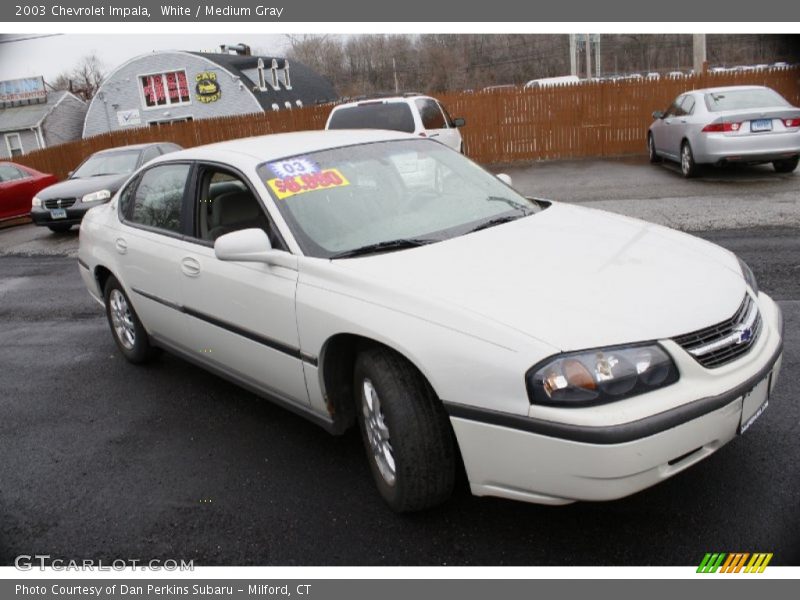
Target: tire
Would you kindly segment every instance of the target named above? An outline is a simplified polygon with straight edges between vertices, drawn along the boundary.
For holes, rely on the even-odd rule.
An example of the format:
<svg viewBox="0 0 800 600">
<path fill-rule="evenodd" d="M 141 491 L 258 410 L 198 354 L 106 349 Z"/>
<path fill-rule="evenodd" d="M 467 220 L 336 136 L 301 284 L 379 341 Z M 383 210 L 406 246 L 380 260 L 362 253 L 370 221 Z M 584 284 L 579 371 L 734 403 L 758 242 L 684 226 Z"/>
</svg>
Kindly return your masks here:
<svg viewBox="0 0 800 600">
<path fill-rule="evenodd" d="M 357 417 L 371 472 L 381 496 L 395 512 L 409 512 L 429 508 L 445 502 L 451 495 L 454 485 L 456 469 L 455 444 L 447 415 L 441 403 L 420 373 L 402 357 L 385 348 L 371 348 L 360 353 L 356 360 L 354 371 L 354 386 Z"/>
<path fill-rule="evenodd" d="M 131 363 L 138 364 L 147 362 L 157 354 L 157 349 L 150 344 L 149 337 L 134 310 L 123 288 L 115 277 L 109 276 L 104 289 L 104 296 L 107 318 L 114 340 L 124 357 Z"/>
<path fill-rule="evenodd" d="M 47 226 L 52 232 L 57 233 L 62 233 L 66 232 L 70 230 L 72 226 L 71 224 L 52 224 Z"/>
<path fill-rule="evenodd" d="M 794 157 L 794 158 L 782 160 L 775 161 L 772 163 L 775 171 L 779 173 L 790 173 L 794 171 L 797 167 L 800 160 L 798 157 Z"/>
<path fill-rule="evenodd" d="M 695 163 L 691 146 L 685 139 L 681 146 L 681 159 L 680 163 L 682 175 L 686 178 L 692 178 L 697 176 L 699 172 L 699 166 Z"/>
<path fill-rule="evenodd" d="M 649 162 L 653 164 L 662 162 L 662 158 L 657 154 L 654 143 L 654 139 L 652 133 L 648 133 L 647 143 L 648 147 Z"/>
</svg>

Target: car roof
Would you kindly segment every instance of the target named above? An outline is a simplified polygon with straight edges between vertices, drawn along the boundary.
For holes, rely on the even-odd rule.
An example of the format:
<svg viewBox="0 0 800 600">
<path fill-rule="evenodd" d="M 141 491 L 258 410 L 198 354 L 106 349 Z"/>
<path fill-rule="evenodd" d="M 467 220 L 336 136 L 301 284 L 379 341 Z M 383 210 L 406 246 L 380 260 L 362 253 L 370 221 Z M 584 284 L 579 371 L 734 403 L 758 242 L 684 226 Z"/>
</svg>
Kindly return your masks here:
<svg viewBox="0 0 800 600">
<path fill-rule="evenodd" d="M 357 106 L 366 103 L 387 102 L 407 102 L 414 99 L 421 98 L 433 98 L 430 96 L 419 93 L 407 93 L 409 94 L 397 95 L 379 95 L 360 97 L 356 99 L 336 105 L 333 109 L 334 111 L 341 108 Z"/>
<path fill-rule="evenodd" d="M 135 144 L 104 149 L 96 152 L 94 154 L 112 153 L 114 152 L 121 151 L 140 150 L 149 147 L 157 145 L 168 144 L 172 144 L 172 142 L 151 142 L 149 143 L 145 143 Z"/>
<path fill-rule="evenodd" d="M 363 129 L 351 130 L 320 130 L 274 134 L 233 140 L 206 145 L 170 153 L 155 160 L 158 162 L 180 160 L 219 160 L 224 157 L 234 163 L 243 161 L 260 163 L 266 161 L 339 147 L 384 141 L 419 138 L 410 134 L 395 131 Z"/>
<path fill-rule="evenodd" d="M 707 88 L 693 90 L 694 92 L 703 93 L 716 93 L 732 91 L 743 90 L 770 89 L 765 86 L 749 85 L 743 85 L 739 86 L 726 86 Z"/>
</svg>

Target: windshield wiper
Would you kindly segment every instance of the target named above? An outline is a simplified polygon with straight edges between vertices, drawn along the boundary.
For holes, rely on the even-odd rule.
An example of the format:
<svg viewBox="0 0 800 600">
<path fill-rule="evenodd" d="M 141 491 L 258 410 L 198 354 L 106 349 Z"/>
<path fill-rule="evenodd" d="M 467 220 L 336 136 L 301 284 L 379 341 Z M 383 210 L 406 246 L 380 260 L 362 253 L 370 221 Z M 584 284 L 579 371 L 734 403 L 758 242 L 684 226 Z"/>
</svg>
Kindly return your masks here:
<svg viewBox="0 0 800 600">
<path fill-rule="evenodd" d="M 508 205 L 512 208 L 521 212 L 527 215 L 528 214 L 528 207 L 513 200 L 508 198 L 497 196 L 488 196 L 486 201 L 502 202 Z"/>
<path fill-rule="evenodd" d="M 526 213 L 521 214 L 517 215 L 509 215 L 498 217 L 493 218 L 480 224 L 465 233 L 472 233 L 498 225 L 519 219 L 531 213 Z"/>
<path fill-rule="evenodd" d="M 336 253 L 328 257 L 332 259 L 347 258 L 366 255 L 391 250 L 397 250 L 418 247 L 432 243 L 438 240 L 415 238 L 403 238 L 370 244 L 357 248 Z"/>
<path fill-rule="evenodd" d="M 96 173 L 89 176 L 90 177 L 95 177 L 111 175 L 116 175 L 119 173 Z"/>
</svg>

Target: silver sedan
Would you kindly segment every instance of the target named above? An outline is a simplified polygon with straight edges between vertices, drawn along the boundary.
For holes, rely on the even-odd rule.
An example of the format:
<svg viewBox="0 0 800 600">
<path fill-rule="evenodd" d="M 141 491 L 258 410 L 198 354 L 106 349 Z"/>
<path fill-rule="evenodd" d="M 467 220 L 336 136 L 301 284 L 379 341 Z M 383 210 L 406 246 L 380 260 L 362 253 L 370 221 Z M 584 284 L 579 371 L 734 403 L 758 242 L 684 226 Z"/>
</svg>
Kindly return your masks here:
<svg viewBox="0 0 800 600">
<path fill-rule="evenodd" d="M 647 140 L 650 162 L 659 162 L 664 158 L 680 162 L 682 174 L 687 177 L 698 175 L 698 165 L 705 164 L 745 163 L 752 164 L 771 162 L 777 172 L 788 173 L 796 169 L 800 155 L 800 108 L 795 107 L 774 90 L 760 86 L 730 86 L 689 91 L 679 95 L 665 112 L 657 111 L 653 113 L 654 121 L 649 128 Z"/>
</svg>

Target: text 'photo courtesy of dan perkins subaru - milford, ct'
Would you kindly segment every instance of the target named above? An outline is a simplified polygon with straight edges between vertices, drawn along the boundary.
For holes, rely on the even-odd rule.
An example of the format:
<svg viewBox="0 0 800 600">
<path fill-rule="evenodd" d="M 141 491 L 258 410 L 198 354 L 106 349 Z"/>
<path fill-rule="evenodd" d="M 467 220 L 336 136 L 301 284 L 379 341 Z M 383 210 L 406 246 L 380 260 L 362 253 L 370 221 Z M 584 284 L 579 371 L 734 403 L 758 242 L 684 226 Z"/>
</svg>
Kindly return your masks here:
<svg viewBox="0 0 800 600">
<path fill-rule="evenodd" d="M 380 598 L 598 593 L 675 597 L 711 580 L 731 595 L 752 595 L 752 586 L 787 588 L 800 574 L 798 392 L 800 324 L 800 9 L 767 0 L 756 12 L 742 3 L 726 6 L 724 23 L 713 3 L 677 1 L 688 22 L 662 22 L 663 10 L 625 0 L 572 6 L 448 4 L 304 1 L 273 8 L 252 2 L 64 1 L 0 5 L 0 424 L 0 598 Z"/>
</svg>

